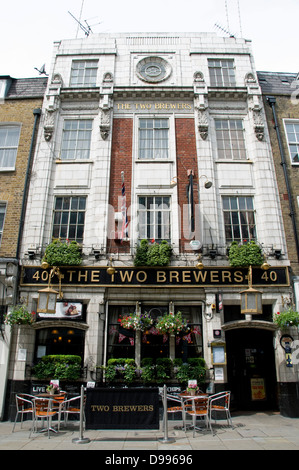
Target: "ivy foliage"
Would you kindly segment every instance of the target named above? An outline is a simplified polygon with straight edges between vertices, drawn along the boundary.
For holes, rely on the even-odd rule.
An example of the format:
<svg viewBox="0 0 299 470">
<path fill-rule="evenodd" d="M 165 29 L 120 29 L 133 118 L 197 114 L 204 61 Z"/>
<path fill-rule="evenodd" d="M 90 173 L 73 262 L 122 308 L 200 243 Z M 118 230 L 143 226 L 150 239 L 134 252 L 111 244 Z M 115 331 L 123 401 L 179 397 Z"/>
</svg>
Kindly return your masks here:
<svg viewBox="0 0 299 470">
<path fill-rule="evenodd" d="M 148 240 L 142 240 L 136 250 L 136 253 L 134 261 L 135 266 L 165 266 L 169 264 L 172 252 L 172 248 L 165 239 L 161 243 L 157 243 L 149 244 Z"/>
<path fill-rule="evenodd" d="M 43 260 L 47 262 L 51 266 L 69 266 L 80 265 L 82 261 L 82 257 L 80 245 L 76 241 L 72 241 L 68 243 L 58 239 L 55 240 L 47 246 Z"/>
<path fill-rule="evenodd" d="M 260 246 L 253 241 L 248 242 L 248 243 L 240 245 L 236 242 L 232 242 L 229 252 L 229 261 L 231 266 L 239 267 L 243 266 L 246 267 L 251 265 L 254 266 L 260 266 L 264 262 L 264 258 Z"/>
</svg>

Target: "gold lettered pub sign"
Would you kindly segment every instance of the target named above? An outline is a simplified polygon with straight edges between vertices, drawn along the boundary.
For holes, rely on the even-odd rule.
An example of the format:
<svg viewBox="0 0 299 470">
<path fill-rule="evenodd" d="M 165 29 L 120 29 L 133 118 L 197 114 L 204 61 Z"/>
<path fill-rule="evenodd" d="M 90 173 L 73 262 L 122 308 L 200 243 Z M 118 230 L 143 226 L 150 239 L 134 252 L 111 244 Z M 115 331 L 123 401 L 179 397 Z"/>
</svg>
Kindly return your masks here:
<svg viewBox="0 0 299 470">
<path fill-rule="evenodd" d="M 60 267 L 60 271 L 62 275 L 62 285 L 67 286 L 82 287 L 86 286 L 97 287 L 143 287 L 187 287 L 248 286 L 248 268 L 217 267 L 205 268 L 199 271 L 197 268 L 183 267 L 160 267 L 154 268 L 140 267 L 120 267 L 114 266 L 116 272 L 110 276 L 107 272 L 107 267 L 89 267 L 81 266 L 69 267 Z M 260 268 L 253 268 L 252 273 L 253 286 L 289 286 L 289 276 L 287 267 L 275 267 L 265 271 Z M 36 286 L 47 285 L 49 281 L 50 269 L 43 269 L 42 267 L 24 266 L 22 270 L 21 286 Z M 58 279 L 55 275 L 50 282 L 54 285 L 58 283 Z"/>
</svg>

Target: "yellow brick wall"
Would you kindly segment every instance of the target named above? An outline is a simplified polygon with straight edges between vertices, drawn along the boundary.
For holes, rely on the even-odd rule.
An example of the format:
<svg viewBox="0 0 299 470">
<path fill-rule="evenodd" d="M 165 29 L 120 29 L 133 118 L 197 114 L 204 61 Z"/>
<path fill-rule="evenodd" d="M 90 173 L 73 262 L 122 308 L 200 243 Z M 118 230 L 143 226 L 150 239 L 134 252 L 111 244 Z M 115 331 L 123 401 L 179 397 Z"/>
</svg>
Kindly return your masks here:
<svg viewBox="0 0 299 470">
<path fill-rule="evenodd" d="M 0 172 L 0 202 L 7 204 L 4 227 L 0 249 L 0 257 L 15 257 L 16 255 L 19 226 L 24 188 L 25 178 L 35 117 L 33 114 L 33 110 L 42 106 L 42 99 L 25 99 L 23 100 L 8 100 L 0 104 L 0 123 L 21 123 L 21 130 L 16 162 L 15 171 L 9 172 Z"/>
<path fill-rule="evenodd" d="M 290 209 L 287 191 L 281 158 L 276 131 L 274 127 L 273 114 L 271 108 L 265 99 L 264 103 L 266 111 L 272 149 L 279 191 L 280 200 L 286 237 L 289 258 L 291 262 L 292 274 L 298 276 L 299 274 L 299 266 L 292 222 L 290 215 Z M 276 100 L 275 108 L 286 162 L 287 173 L 292 194 L 292 200 L 294 208 L 297 231 L 299 230 L 299 211 L 297 199 L 299 195 L 299 166 L 291 165 L 291 161 L 289 155 L 289 151 L 284 126 L 283 119 L 299 119 L 299 104 L 293 104 L 289 96 L 275 96 Z"/>
</svg>

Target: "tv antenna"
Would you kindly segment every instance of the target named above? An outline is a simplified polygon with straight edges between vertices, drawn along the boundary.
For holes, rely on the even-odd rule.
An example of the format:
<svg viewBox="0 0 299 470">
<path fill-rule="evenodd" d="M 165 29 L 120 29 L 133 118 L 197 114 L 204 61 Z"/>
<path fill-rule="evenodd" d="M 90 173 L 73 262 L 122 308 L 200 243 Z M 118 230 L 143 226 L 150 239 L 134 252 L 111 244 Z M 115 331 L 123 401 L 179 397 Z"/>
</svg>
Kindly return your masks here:
<svg viewBox="0 0 299 470">
<path fill-rule="evenodd" d="M 88 24 L 86 20 L 84 20 L 86 24 L 86 26 L 85 26 L 76 18 L 75 17 L 72 13 L 68 11 L 68 12 L 75 20 L 78 24 L 79 26 L 84 32 L 87 38 L 91 32 L 92 33 L 91 27 Z"/>
<path fill-rule="evenodd" d="M 230 32 L 230 31 L 226 29 L 222 26 L 216 23 L 215 22 L 215 27 L 217 28 L 229 36 L 229 37 L 234 38 L 235 38 L 235 35 Z"/>
</svg>

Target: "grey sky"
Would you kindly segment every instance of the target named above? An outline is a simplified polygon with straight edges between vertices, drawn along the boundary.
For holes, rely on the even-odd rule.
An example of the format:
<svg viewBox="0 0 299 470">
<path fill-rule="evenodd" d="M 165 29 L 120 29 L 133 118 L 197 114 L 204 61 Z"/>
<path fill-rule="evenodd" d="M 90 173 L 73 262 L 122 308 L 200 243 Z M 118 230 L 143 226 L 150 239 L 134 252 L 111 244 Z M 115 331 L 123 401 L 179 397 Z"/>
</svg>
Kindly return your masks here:
<svg viewBox="0 0 299 470">
<path fill-rule="evenodd" d="M 299 14 L 299 0 L 293 0 L 187 0 L 183 1 L 171 0 L 151 0 L 145 3 L 138 0 L 117 0 L 102 2 L 98 0 L 52 0 L 48 2 L 40 0 L 16 0 L 10 4 L 5 1 L 1 8 L 0 23 L 1 50 L 0 55 L 0 75 L 9 75 L 18 78 L 39 76 L 35 69 L 46 63 L 46 71 L 49 72 L 51 64 L 53 41 L 85 36 L 77 22 L 68 12 L 72 13 L 85 26 L 89 25 L 93 33 L 134 32 L 212 32 L 221 36 L 227 35 L 214 25 L 219 24 L 223 29 L 228 30 L 236 36 L 252 40 L 252 46 L 257 70 L 299 73 L 298 42 L 295 38 Z"/>
</svg>

